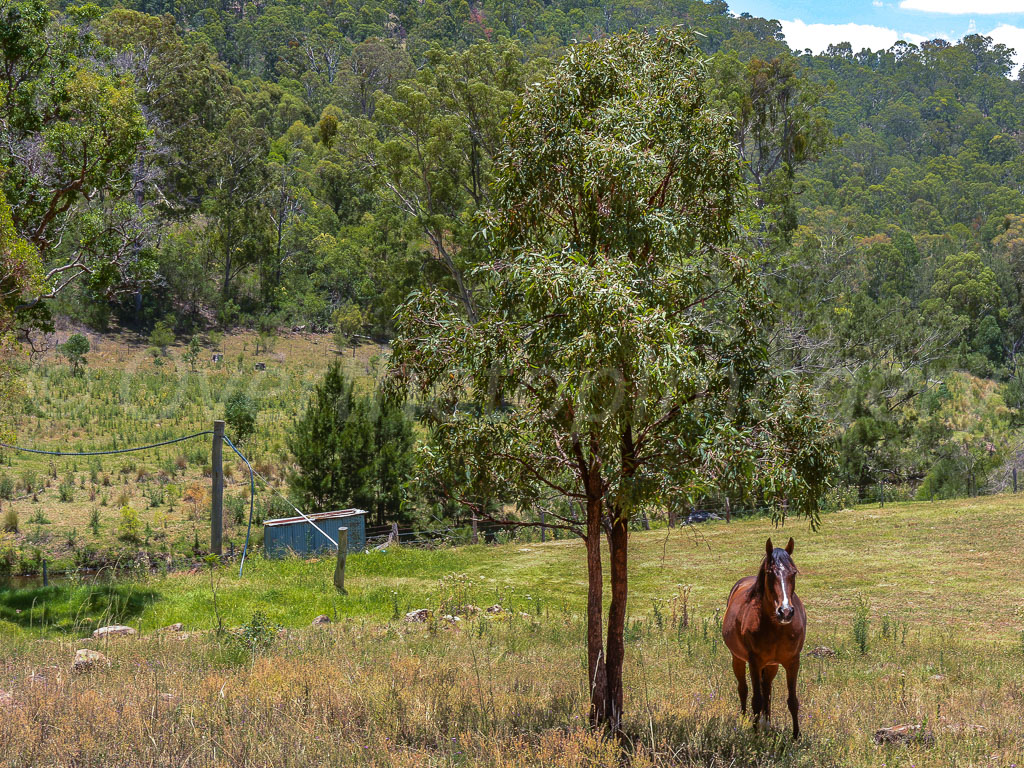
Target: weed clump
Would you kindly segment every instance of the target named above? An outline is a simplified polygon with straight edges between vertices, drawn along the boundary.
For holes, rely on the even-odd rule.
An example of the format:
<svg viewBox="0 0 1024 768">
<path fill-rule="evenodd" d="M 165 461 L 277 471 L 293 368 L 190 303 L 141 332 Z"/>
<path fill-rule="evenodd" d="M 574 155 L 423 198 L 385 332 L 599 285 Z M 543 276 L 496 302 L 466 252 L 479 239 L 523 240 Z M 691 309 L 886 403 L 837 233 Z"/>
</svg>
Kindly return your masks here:
<svg viewBox="0 0 1024 768">
<path fill-rule="evenodd" d="M 860 595 L 855 611 L 853 622 L 853 633 L 854 641 L 861 654 L 866 654 L 868 649 L 869 641 L 869 603 L 866 597 Z"/>
</svg>

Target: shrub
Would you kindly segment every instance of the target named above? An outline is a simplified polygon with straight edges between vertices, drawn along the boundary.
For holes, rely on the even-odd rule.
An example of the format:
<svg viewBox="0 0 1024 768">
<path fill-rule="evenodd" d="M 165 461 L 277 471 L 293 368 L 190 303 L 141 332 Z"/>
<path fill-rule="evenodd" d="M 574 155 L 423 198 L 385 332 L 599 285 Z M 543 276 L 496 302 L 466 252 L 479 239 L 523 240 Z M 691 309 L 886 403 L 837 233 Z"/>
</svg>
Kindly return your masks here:
<svg viewBox="0 0 1024 768">
<path fill-rule="evenodd" d="M 120 518 L 117 535 L 120 540 L 127 542 L 138 542 L 141 531 L 141 524 L 138 512 L 130 506 L 126 504 L 120 509 Z"/>
<path fill-rule="evenodd" d="M 15 485 L 14 480 L 5 474 L 0 474 L 0 499 L 9 500 L 13 498 Z"/>
<path fill-rule="evenodd" d="M 98 536 L 100 527 L 100 512 L 98 508 L 93 508 L 90 513 L 89 526 L 94 536 Z"/>
<path fill-rule="evenodd" d="M 19 519 L 17 511 L 12 507 L 8 505 L 3 517 L 3 531 L 11 533 L 17 533 L 19 529 Z"/>
<path fill-rule="evenodd" d="M 230 427 L 236 442 L 242 442 L 254 431 L 258 411 L 256 405 L 250 397 L 239 389 L 229 397 L 225 404 L 225 420 Z"/>
<path fill-rule="evenodd" d="M 58 347 L 60 354 L 65 357 L 72 366 L 75 375 L 79 375 L 86 362 L 86 356 L 90 349 L 90 344 L 87 338 L 83 334 L 75 333 L 66 342 Z"/>
<path fill-rule="evenodd" d="M 269 647 L 276 637 L 281 626 L 270 621 L 268 617 L 260 611 L 255 611 L 248 622 L 242 625 L 231 637 L 247 651 L 254 653 Z"/>
<path fill-rule="evenodd" d="M 0 533 L 0 572 L 8 573 L 14 570 L 21 559 L 21 553 L 15 538 L 12 533 Z"/>
<path fill-rule="evenodd" d="M 58 488 L 59 498 L 61 502 L 72 502 L 74 499 L 74 482 L 67 478 Z"/>
<path fill-rule="evenodd" d="M 157 322 L 149 335 L 149 341 L 150 345 L 158 350 L 161 355 L 166 355 L 166 348 L 174 342 L 174 333 L 166 321 L 161 320 Z"/>
</svg>

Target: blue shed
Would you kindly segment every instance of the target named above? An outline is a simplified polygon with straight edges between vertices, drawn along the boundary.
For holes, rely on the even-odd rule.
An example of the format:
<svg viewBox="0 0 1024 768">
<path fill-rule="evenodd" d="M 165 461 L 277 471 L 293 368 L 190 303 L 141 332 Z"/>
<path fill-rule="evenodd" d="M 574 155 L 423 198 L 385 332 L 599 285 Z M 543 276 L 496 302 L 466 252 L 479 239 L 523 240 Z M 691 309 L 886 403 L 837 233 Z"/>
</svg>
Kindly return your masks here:
<svg viewBox="0 0 1024 768">
<path fill-rule="evenodd" d="M 335 551 L 334 545 L 304 517 L 298 516 L 264 521 L 264 541 L 265 557 L 276 558 L 284 557 L 292 553 L 302 556 L 306 556 Z M 337 541 L 339 528 L 348 527 L 348 552 L 363 551 L 366 542 L 365 525 L 366 510 L 349 509 L 307 515 L 326 533 Z"/>
</svg>

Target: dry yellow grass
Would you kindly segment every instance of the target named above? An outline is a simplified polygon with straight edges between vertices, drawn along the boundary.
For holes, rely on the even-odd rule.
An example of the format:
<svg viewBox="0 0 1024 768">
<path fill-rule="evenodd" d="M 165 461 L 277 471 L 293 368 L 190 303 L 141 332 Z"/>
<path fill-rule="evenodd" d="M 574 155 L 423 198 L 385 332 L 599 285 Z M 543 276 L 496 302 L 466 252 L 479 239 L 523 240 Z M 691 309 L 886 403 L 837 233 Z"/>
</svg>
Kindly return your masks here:
<svg viewBox="0 0 1024 768">
<path fill-rule="evenodd" d="M 618 746 L 587 732 L 582 620 L 583 561 L 578 543 L 566 541 L 350 557 L 350 596 L 337 598 L 330 586 L 331 562 L 256 562 L 243 580 L 228 572 L 217 578 L 219 607 L 228 627 L 246 621 L 256 609 L 291 629 L 254 652 L 215 634 L 208 574 L 148 579 L 137 586 L 153 594 L 134 620 L 143 636 L 102 642 L 18 631 L 0 637 L 0 685 L 13 699 L 0 722 L 0 754 L 5 765 L 428 766 L 647 766 L 1024 766 L 1024 580 L 1021 575 L 1024 502 L 1015 496 L 986 499 L 864 508 L 828 515 L 817 534 L 795 520 L 777 532 L 763 519 L 715 523 L 689 531 L 634 533 L 628 642 L 626 743 Z M 827 644 L 836 658 L 805 657 L 800 682 L 805 739 L 790 745 L 781 696 L 775 696 L 775 730 L 757 737 L 740 718 L 728 654 L 719 640 L 716 613 L 734 579 L 754 570 L 766 535 L 797 537 L 798 589 L 810 613 L 808 648 Z M 391 592 L 399 609 L 502 600 L 512 615 L 413 625 L 392 619 Z M 899 723 L 923 724 L 935 743 L 882 748 L 872 741 L 874 729 Z M 106 653 L 112 665 L 75 677 L 68 670 L 75 648 L 89 646 Z M 860 600 L 868 604 L 868 645 L 863 654 L 853 638 L 853 621 Z M 195 632 L 187 640 L 152 630 L 177 619 Z M 307 628 L 313 616 L 324 611 L 337 620 L 326 628 Z M 683 627 L 680 585 L 692 585 Z"/>
</svg>

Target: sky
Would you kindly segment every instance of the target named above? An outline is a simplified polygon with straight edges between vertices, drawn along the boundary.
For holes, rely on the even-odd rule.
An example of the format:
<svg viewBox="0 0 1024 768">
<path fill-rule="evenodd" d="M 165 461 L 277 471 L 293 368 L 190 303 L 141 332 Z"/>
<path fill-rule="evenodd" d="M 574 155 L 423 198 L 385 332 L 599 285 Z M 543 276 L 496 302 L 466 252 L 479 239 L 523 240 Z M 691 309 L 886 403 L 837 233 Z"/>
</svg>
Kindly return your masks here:
<svg viewBox="0 0 1024 768">
<path fill-rule="evenodd" d="M 729 0 L 730 10 L 736 14 L 748 12 L 756 16 L 780 20 L 788 44 L 796 50 L 810 49 L 818 54 L 831 43 L 850 42 L 854 50 L 887 48 L 900 39 L 915 43 L 939 37 L 955 41 L 970 33 L 983 34 L 1018 51 L 1015 60 L 1018 66 L 1024 64 L 1024 0 Z"/>
</svg>

